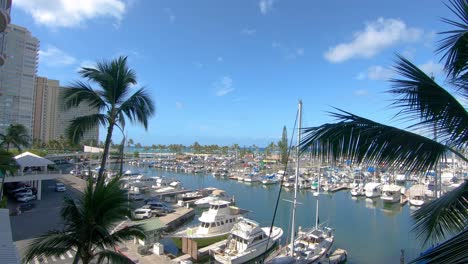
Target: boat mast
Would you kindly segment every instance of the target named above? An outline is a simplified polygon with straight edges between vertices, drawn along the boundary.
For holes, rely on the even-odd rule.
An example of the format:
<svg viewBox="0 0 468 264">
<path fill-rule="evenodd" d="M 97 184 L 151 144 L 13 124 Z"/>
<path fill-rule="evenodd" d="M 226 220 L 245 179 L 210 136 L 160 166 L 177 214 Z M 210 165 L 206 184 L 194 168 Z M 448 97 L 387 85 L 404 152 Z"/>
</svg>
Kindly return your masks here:
<svg viewBox="0 0 468 264">
<path fill-rule="evenodd" d="M 298 107 L 298 129 L 297 133 L 298 135 L 297 139 L 296 154 L 296 167 L 295 176 L 294 195 L 292 212 L 291 231 L 291 254 L 293 257 L 294 253 L 294 249 L 295 231 L 295 219 L 297 200 L 298 179 L 299 175 L 299 163 L 300 149 L 299 145 L 301 140 L 302 118 L 302 102 L 303 101 L 299 100 Z"/>
</svg>

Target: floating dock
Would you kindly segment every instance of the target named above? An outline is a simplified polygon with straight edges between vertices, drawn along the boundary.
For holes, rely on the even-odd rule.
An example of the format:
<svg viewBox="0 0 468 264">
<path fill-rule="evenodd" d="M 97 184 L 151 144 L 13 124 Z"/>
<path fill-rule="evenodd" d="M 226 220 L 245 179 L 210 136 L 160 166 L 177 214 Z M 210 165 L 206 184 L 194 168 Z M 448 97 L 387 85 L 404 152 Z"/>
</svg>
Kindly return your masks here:
<svg viewBox="0 0 468 264">
<path fill-rule="evenodd" d="M 345 190 L 349 188 L 348 187 L 347 185 L 344 185 L 340 186 L 329 189 L 330 192 L 336 192 L 341 190 Z"/>
</svg>

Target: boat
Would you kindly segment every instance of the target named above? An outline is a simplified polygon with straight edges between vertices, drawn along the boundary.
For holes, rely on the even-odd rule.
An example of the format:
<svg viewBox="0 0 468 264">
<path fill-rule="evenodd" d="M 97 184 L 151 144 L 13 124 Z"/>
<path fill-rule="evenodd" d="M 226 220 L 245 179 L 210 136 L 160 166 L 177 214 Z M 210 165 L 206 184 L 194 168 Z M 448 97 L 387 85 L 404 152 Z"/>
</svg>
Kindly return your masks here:
<svg viewBox="0 0 468 264">
<path fill-rule="evenodd" d="M 212 194 L 211 194 L 208 196 L 197 200 L 193 203 L 198 207 L 208 207 L 211 202 L 213 201 L 220 200 L 232 202 L 234 201 L 233 197 L 228 196 L 226 192 L 222 190 L 216 189 L 217 190 L 213 190 Z"/>
<path fill-rule="evenodd" d="M 334 240 L 333 230 L 325 225 L 319 225 L 319 221 L 318 217 L 319 211 L 319 199 L 317 193 L 316 207 L 316 212 L 315 227 L 307 229 L 299 228 L 296 236 L 295 223 L 298 185 L 300 156 L 299 142 L 301 142 L 301 133 L 298 133 L 297 162 L 296 163 L 296 176 L 292 209 L 291 232 L 290 244 L 282 249 L 277 256 L 266 262 L 269 263 L 317 263 L 326 257 L 332 247 Z M 299 126 L 298 131 L 301 131 L 302 117 L 302 102 L 299 102 L 299 117 L 298 122 Z"/>
<path fill-rule="evenodd" d="M 214 188 L 205 188 L 200 190 L 199 190 L 182 194 L 181 196 L 180 194 L 180 200 L 184 201 L 184 202 L 196 200 L 203 198 L 207 196 L 215 190 Z"/>
<path fill-rule="evenodd" d="M 408 202 L 409 200 L 410 205 L 417 206 L 422 206 L 425 202 L 425 193 L 427 188 L 425 185 L 421 184 L 417 184 L 412 186 L 411 186 L 408 192 L 409 192 L 409 197 Z"/>
<path fill-rule="evenodd" d="M 350 192 L 352 196 L 364 196 L 366 195 L 365 190 L 364 188 L 360 186 L 357 186 L 353 188 Z"/>
<path fill-rule="evenodd" d="M 262 179 L 262 184 L 267 185 L 271 184 L 275 184 L 279 182 L 281 180 L 274 174 L 272 175 L 265 175 Z"/>
<path fill-rule="evenodd" d="M 260 227 L 259 223 L 243 217 L 239 217 L 238 221 L 234 226 L 224 246 L 219 249 L 212 251 L 213 257 L 217 262 L 225 264 L 236 264 L 245 263 L 262 255 L 274 246 L 281 237 L 283 233 L 282 229 L 278 227 L 273 227 L 271 230 L 270 227 Z"/>
<path fill-rule="evenodd" d="M 230 202 L 221 200 L 211 201 L 209 209 L 203 212 L 199 219 L 199 225 L 195 227 L 182 230 L 172 235 L 171 236 L 175 243 L 180 248 L 181 246 L 181 238 L 186 237 L 196 241 L 199 248 L 201 248 L 225 239 L 230 233 L 238 217 L 245 213 L 246 211 L 230 205 Z"/>
<path fill-rule="evenodd" d="M 365 190 L 365 194 L 367 198 L 373 198 L 381 196 L 381 183 L 375 182 L 369 182 L 368 184 L 367 182 L 364 188 Z"/>
<path fill-rule="evenodd" d="M 406 181 L 406 175 L 404 174 L 397 174 L 395 177 L 395 182 L 398 184 L 404 184 Z"/>
<path fill-rule="evenodd" d="M 400 202 L 401 198 L 401 186 L 396 185 L 392 184 L 386 184 L 382 186 L 382 191 L 381 198 L 384 203 L 395 203 Z"/>
</svg>

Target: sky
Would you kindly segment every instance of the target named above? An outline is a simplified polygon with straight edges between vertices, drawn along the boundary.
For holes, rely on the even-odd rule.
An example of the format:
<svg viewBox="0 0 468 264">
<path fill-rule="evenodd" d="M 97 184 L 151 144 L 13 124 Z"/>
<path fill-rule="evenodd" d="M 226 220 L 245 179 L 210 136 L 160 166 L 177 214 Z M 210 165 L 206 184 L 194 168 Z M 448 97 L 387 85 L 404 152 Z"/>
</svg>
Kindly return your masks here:
<svg viewBox="0 0 468 264">
<path fill-rule="evenodd" d="M 265 145 L 280 138 L 284 125 L 292 133 L 299 98 L 303 101 L 303 127 L 314 126 L 335 121 L 326 113 L 336 107 L 386 124 L 399 125 L 393 118 L 396 110 L 389 107 L 392 98 L 384 92 L 391 87 L 388 79 L 398 77 L 392 69 L 397 54 L 402 55 L 442 82 L 444 77 L 439 55 L 434 52 L 441 37 L 437 33 L 451 28 L 440 21 L 440 17 L 455 18 L 441 0 L 419 1 L 330 0 L 324 1 L 252 0 L 238 1 L 204 0 L 195 1 L 103 0 L 13 0 L 12 23 L 28 28 L 40 41 L 39 64 L 38 75 L 59 80 L 62 86 L 81 79 L 77 71 L 81 66 L 91 66 L 97 61 L 109 60 L 123 55 L 128 56 L 129 64 L 137 73 L 138 85 L 132 88 L 146 87 L 155 101 L 157 112 L 150 121 L 148 131 L 136 124 L 127 124 L 126 131 L 129 138 L 144 145 L 171 143 L 189 145 L 198 140 L 199 144 L 240 145 Z M 114 142 L 121 140 L 121 132 L 115 131 Z M 101 127 L 100 138 L 104 139 L 105 129 Z"/>
</svg>

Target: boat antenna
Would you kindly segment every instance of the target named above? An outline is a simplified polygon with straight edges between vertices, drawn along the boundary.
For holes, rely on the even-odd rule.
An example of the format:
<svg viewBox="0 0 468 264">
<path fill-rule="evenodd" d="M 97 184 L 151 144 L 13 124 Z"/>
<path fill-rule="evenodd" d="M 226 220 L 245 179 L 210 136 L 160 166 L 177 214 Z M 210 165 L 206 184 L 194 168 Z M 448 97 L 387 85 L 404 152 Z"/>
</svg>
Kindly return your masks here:
<svg viewBox="0 0 468 264">
<path fill-rule="evenodd" d="M 284 177 L 285 173 L 282 174 L 280 178 L 280 186 L 278 194 L 275 205 L 275 207 L 272 220 L 270 227 L 268 238 L 263 256 L 263 262 L 265 261 L 266 255 L 267 250 L 268 252 L 268 247 L 269 241 L 271 237 L 272 232 L 275 220 L 280 199 L 283 186 Z M 298 112 L 297 110 L 295 119 L 291 137 L 288 150 L 286 162 L 285 162 L 283 171 L 286 172 L 288 167 L 289 157 L 291 152 L 293 139 L 294 137 L 294 131 L 295 131 L 298 119 L 299 111 Z"/>
</svg>

